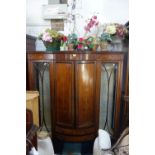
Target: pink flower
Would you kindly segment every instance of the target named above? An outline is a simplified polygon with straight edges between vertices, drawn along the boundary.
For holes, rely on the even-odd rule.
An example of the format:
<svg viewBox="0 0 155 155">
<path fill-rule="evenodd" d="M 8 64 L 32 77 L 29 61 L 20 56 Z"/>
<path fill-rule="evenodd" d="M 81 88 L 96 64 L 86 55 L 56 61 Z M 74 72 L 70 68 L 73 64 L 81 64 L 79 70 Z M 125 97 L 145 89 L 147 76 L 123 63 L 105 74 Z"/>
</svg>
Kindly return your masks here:
<svg viewBox="0 0 155 155">
<path fill-rule="evenodd" d="M 85 40 L 83 38 L 79 38 L 79 41 L 82 42 Z"/>
<path fill-rule="evenodd" d="M 82 44 L 78 44 L 77 48 L 80 49 L 82 49 L 83 45 Z"/>
<path fill-rule="evenodd" d="M 93 25 L 93 23 L 89 22 L 91 23 L 88 23 L 87 27 L 91 28 Z"/>
<path fill-rule="evenodd" d="M 90 28 L 87 26 L 84 27 L 84 28 L 87 33 L 89 31 L 90 33 Z"/>
<path fill-rule="evenodd" d="M 93 25 L 97 22 L 94 20 L 92 20 L 91 23 Z"/>
<path fill-rule="evenodd" d="M 100 22 L 96 22 L 95 26 L 96 24 L 96 27 L 99 23 Z"/>
<path fill-rule="evenodd" d="M 43 42 L 44 41 L 51 42 L 53 41 L 52 38 L 48 32 L 45 32 L 42 37 Z"/>
<path fill-rule="evenodd" d="M 93 16 L 93 19 L 97 19 L 97 16 Z"/>
<path fill-rule="evenodd" d="M 89 21 L 88 23 L 84 28 L 86 32 L 90 32 L 90 30 L 93 26 L 97 26 L 99 23 L 97 20 L 97 16 L 93 16 Z"/>
</svg>

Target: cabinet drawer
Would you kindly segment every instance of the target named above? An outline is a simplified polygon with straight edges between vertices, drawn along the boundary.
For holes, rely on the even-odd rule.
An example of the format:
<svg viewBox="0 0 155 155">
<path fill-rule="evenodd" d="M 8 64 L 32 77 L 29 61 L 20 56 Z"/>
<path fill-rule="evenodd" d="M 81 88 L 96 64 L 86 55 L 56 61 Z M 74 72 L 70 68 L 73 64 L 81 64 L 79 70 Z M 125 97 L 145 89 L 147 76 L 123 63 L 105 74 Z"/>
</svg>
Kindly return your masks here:
<svg viewBox="0 0 155 155">
<path fill-rule="evenodd" d="M 66 54 L 58 53 L 60 54 L 55 54 L 55 58 L 53 59 L 60 60 L 80 60 L 78 61 L 83 60 L 95 60 L 96 56 L 95 52 L 94 54 L 87 53 L 87 54 L 80 53 L 76 52 L 78 53 Z"/>
<path fill-rule="evenodd" d="M 74 53 L 72 54 L 56 54 L 55 56 L 56 60 L 82 60 L 82 54 L 78 54 Z"/>
</svg>

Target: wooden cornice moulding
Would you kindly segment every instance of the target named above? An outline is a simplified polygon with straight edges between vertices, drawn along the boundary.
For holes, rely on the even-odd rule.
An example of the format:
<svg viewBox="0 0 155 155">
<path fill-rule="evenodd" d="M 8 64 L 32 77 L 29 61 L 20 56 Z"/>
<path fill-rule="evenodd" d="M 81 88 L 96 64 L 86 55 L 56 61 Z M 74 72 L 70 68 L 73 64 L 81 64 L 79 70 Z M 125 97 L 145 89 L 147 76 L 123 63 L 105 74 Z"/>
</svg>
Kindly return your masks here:
<svg viewBox="0 0 155 155">
<path fill-rule="evenodd" d="M 124 59 L 124 54 L 125 56 L 126 52 L 89 52 L 91 51 L 85 52 L 76 52 L 78 51 L 72 52 L 68 52 L 70 51 L 64 52 L 54 52 L 50 53 L 44 52 L 36 52 L 38 51 L 35 52 L 27 53 L 27 59 L 30 60 L 50 60 L 48 61 L 53 60 L 65 60 L 63 59 L 68 60 L 109 60 L 116 61 L 120 60 L 119 61 Z"/>
</svg>

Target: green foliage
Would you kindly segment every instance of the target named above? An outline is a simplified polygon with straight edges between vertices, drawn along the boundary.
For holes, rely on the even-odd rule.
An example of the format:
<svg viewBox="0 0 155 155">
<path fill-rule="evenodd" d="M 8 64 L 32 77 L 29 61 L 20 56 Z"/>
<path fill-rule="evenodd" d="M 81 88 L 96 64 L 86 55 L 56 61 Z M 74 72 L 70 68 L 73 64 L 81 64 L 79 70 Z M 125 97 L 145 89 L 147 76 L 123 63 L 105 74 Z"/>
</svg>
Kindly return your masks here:
<svg viewBox="0 0 155 155">
<path fill-rule="evenodd" d="M 70 34 L 68 36 L 68 44 L 72 43 L 76 45 L 77 44 L 77 40 L 78 38 L 76 34 L 74 33 Z"/>
<path fill-rule="evenodd" d="M 88 49 L 92 49 L 94 46 L 94 42 L 95 38 L 91 36 L 90 36 L 85 40 L 86 44 L 86 47 L 87 45 Z"/>
<path fill-rule="evenodd" d="M 100 41 L 107 41 L 111 42 L 112 40 L 111 35 L 107 33 L 102 33 L 100 37 L 99 36 Z"/>
</svg>

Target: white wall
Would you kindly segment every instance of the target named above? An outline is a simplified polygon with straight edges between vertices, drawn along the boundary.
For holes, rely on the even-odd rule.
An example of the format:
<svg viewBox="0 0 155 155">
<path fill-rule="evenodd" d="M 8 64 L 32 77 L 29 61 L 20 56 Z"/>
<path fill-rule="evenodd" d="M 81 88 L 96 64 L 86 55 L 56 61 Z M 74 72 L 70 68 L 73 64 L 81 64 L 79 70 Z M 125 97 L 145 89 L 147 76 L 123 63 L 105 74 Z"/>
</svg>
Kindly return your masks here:
<svg viewBox="0 0 155 155">
<path fill-rule="evenodd" d="M 27 30 L 26 32 L 31 35 L 38 36 L 38 33 L 45 29 L 46 27 L 50 27 L 50 21 L 48 20 L 44 20 L 42 17 L 42 5 L 47 4 L 48 4 L 48 0 L 27 0 L 26 3 L 26 30 Z"/>
<path fill-rule="evenodd" d="M 89 0 L 76 0 L 77 2 L 77 6 L 76 13 L 81 15 L 83 17 L 78 17 L 76 21 L 77 25 L 76 26 L 77 32 L 81 37 L 84 33 L 84 27 L 86 23 L 85 20 L 92 17 L 96 12 L 98 12 L 97 16 L 101 24 L 108 22 L 116 22 L 124 24 L 125 23 L 129 20 L 128 13 L 129 15 L 129 7 L 128 0 L 93 0 L 95 1 Z M 42 5 L 48 4 L 48 0 L 26 0 L 26 8 L 27 6 L 26 13 L 26 33 L 34 36 L 38 36 L 43 30 L 49 27 L 50 29 L 50 21 L 46 20 L 43 20 L 42 15 Z M 70 24 L 65 23 L 65 34 L 68 34 L 71 30 L 71 26 L 68 25 Z M 41 49 L 41 50 L 45 48 L 39 43 L 41 42 L 37 43 L 37 50 Z"/>
<path fill-rule="evenodd" d="M 104 22 L 116 22 L 124 24 L 129 20 L 129 4 L 128 0 L 102 0 L 104 1 L 103 8 Z"/>
<path fill-rule="evenodd" d="M 48 4 L 59 4 L 60 2 L 60 0 L 48 0 Z"/>
<path fill-rule="evenodd" d="M 44 29 L 52 27 L 50 25 L 50 21 L 46 20 L 43 20 L 42 15 L 42 5 L 48 4 L 48 0 L 26 0 L 26 33 L 30 35 L 38 37 L 39 34 L 44 31 Z M 41 41 L 37 40 L 36 45 L 36 50 L 45 50 L 45 48 Z"/>
<path fill-rule="evenodd" d="M 101 24 L 109 22 L 116 22 L 124 24 L 129 20 L 128 13 L 129 15 L 129 7 L 128 0 L 96 0 L 92 1 L 88 0 L 82 0 L 82 7 L 78 9 L 77 8 L 77 13 L 79 13 L 84 17 L 80 19 L 79 17 L 77 20 L 77 29 L 82 36 L 82 31 L 84 34 L 84 29 L 83 29 L 86 23 L 85 20 L 92 17 L 95 13 L 99 13 L 97 14 L 100 24 Z"/>
</svg>

